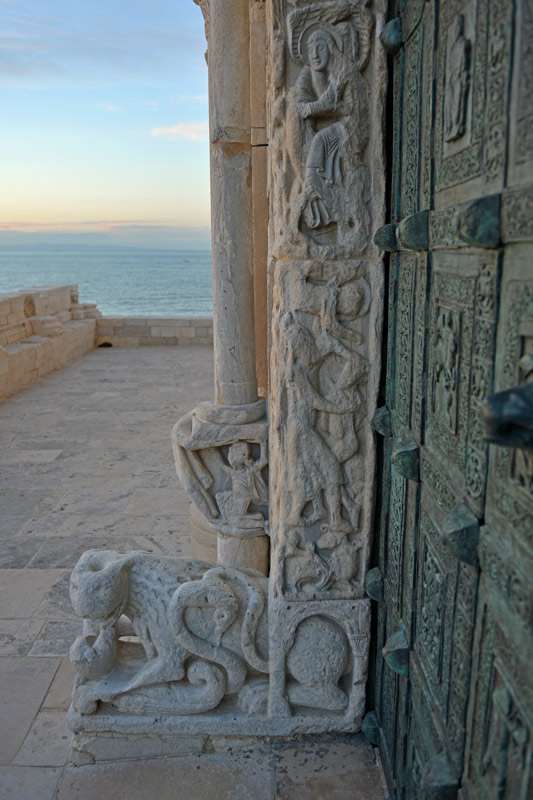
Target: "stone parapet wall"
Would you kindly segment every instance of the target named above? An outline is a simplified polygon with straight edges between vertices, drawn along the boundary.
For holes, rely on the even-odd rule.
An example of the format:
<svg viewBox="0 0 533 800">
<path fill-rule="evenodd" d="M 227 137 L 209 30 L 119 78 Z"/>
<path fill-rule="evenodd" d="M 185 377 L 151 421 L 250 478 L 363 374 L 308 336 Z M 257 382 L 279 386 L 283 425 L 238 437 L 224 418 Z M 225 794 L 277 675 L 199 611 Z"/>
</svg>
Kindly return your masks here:
<svg viewBox="0 0 533 800">
<path fill-rule="evenodd" d="M 22 291 L 0 294 L 0 400 L 8 397 L 47 374 L 65 365 L 94 348 L 96 336 L 96 320 L 100 313 L 94 304 L 78 303 L 78 287 L 74 285 L 36 287 Z"/>
<path fill-rule="evenodd" d="M 213 345 L 213 319 L 209 318 L 153 317 L 148 316 L 130 317 L 102 317 L 97 320 L 97 346 L 107 345 L 118 346 L 173 345 Z"/>
</svg>

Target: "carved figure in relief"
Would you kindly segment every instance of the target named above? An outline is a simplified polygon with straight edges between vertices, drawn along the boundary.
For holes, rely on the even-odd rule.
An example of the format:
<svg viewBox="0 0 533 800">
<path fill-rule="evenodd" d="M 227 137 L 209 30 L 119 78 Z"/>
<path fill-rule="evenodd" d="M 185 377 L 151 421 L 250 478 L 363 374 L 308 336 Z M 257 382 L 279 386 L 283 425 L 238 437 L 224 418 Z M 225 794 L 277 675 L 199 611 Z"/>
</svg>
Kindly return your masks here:
<svg viewBox="0 0 533 800">
<path fill-rule="evenodd" d="M 339 84 L 338 76 L 330 74 L 336 46 L 332 35 L 324 29 L 315 29 L 308 39 L 308 51 L 310 66 L 303 69 L 294 88 L 301 120 L 310 120 L 307 135 L 310 139 L 305 168 L 305 181 L 306 203 L 304 209 L 304 218 L 309 228 L 313 229 L 323 226 L 328 226 L 334 220 L 335 202 L 333 187 L 342 186 L 342 176 L 340 152 L 342 142 L 347 135 L 344 126 L 339 123 L 334 123 L 317 130 L 316 126 L 320 119 L 339 112 L 339 100 L 344 96 L 346 85 Z"/>
<path fill-rule="evenodd" d="M 453 43 L 449 51 L 448 57 L 444 106 L 445 139 L 449 142 L 460 138 L 464 135 L 466 128 L 467 104 L 470 83 L 470 59 L 471 43 L 464 35 L 464 15 L 460 14 L 455 19 L 452 30 L 452 39 Z"/>
<path fill-rule="evenodd" d="M 316 551 L 315 542 L 307 542 L 302 545 L 303 535 L 303 528 L 301 529 L 290 529 L 287 533 L 283 552 L 286 583 L 287 587 L 298 592 L 310 585 L 312 588 L 321 589 L 327 587 L 330 576 L 330 571 L 326 562 Z"/>
<path fill-rule="evenodd" d="M 350 530 L 350 525 L 342 516 L 343 495 L 342 490 L 344 480 L 340 461 L 316 427 L 316 413 L 321 412 L 336 415 L 353 414 L 353 398 L 345 392 L 361 377 L 361 372 L 354 368 L 354 361 L 345 347 L 332 336 L 330 343 L 331 350 L 341 356 L 343 364 L 335 382 L 331 381 L 326 396 L 319 392 L 314 384 L 313 379 L 323 358 L 308 328 L 299 322 L 290 311 L 280 322 L 286 348 L 286 375 L 287 415 L 291 422 L 287 431 L 287 449 L 305 472 L 305 482 L 295 481 L 292 496 L 292 506 L 288 523 L 295 526 L 300 525 L 306 504 L 311 503 L 311 512 L 305 520 L 307 526 L 328 517 L 331 528 L 335 530 Z"/>
<path fill-rule="evenodd" d="M 267 426 L 263 409 L 259 408 L 251 417 L 251 410 L 237 407 L 232 413 L 243 418 L 239 421 L 211 422 L 211 404 L 200 404 L 194 411 L 181 417 L 171 433 L 178 474 L 184 487 L 189 493 L 193 501 L 215 529 L 225 534 L 248 535 L 253 531 L 259 532 L 267 529 L 268 488 L 263 473 L 268 465 Z"/>
<path fill-rule="evenodd" d="M 302 267 L 301 275 L 286 276 L 292 286 L 291 311 L 279 313 L 276 327 L 279 338 L 281 379 L 283 387 L 279 419 L 273 416 L 272 425 L 284 429 L 284 471 L 288 484 L 282 515 L 288 529 L 313 529 L 311 538 L 306 535 L 303 547 L 316 540 L 324 524 L 328 531 L 352 534 L 358 530 L 360 508 L 355 496 L 358 479 L 354 457 L 360 450 L 358 415 L 362 389 L 368 376 L 368 362 L 355 348 L 364 343 L 364 336 L 357 328 L 360 320 L 369 312 L 370 292 L 366 280 L 350 265 L 332 275 L 320 265 Z M 322 581 L 331 586 L 331 572 L 326 560 L 327 553 L 319 553 L 327 567 L 316 570 L 319 562 L 307 553 L 307 567 L 302 553 L 293 556 L 291 570 L 297 573 L 300 564 L 306 575 L 307 591 L 321 588 Z M 309 569 L 315 580 L 307 579 Z"/>
<path fill-rule="evenodd" d="M 455 431 L 456 396 L 457 388 L 457 367 L 459 340 L 457 326 L 452 310 L 445 310 L 440 315 L 436 334 L 433 388 L 433 410 L 443 418 L 451 430 Z"/>
<path fill-rule="evenodd" d="M 344 531 L 330 531 L 326 523 L 320 526 L 322 536 L 315 542 L 304 542 L 304 530 L 293 529 L 288 532 L 283 552 L 285 563 L 285 587 L 287 591 L 317 595 L 323 592 L 327 593 L 333 588 L 342 594 L 360 588 L 355 578 L 359 573 L 359 552 L 362 546 L 360 541 L 352 541 Z"/>
<path fill-rule="evenodd" d="M 71 647 L 71 659 L 77 671 L 73 695 L 73 707 L 80 714 L 93 714 L 101 702 L 123 714 L 199 714 L 215 709 L 224 697 L 233 696 L 232 702 L 249 713 L 260 713 L 267 698 L 269 684 L 267 579 L 255 570 L 136 552 L 121 555 L 115 551 L 94 551 L 85 552 L 72 572 L 70 593 L 74 608 L 84 619 L 83 632 Z M 294 679 L 288 690 L 289 701 L 299 705 L 336 710 L 347 705 L 347 694 L 336 685 L 349 665 L 349 649 L 345 633 L 329 620 L 314 616 L 294 637 L 287 666 Z M 324 643 L 324 653 L 309 658 L 309 646 Z"/>
<path fill-rule="evenodd" d="M 304 64 L 288 97 L 287 144 L 291 163 L 298 182 L 298 199 L 294 198 L 300 229 L 322 245 L 342 244 L 350 235 L 363 248 L 363 234 L 368 224 L 367 199 L 368 175 L 361 159 L 368 137 L 366 113 L 367 89 L 361 73 L 368 57 L 368 39 L 372 21 L 365 14 L 360 22 L 358 45 L 355 30 L 340 20 L 348 20 L 355 10 L 353 5 L 345 3 L 339 5 L 336 16 L 322 6 L 298 8 L 288 16 L 290 46 L 293 57 Z M 354 179 L 358 187 L 355 195 L 348 198 Z M 331 24 L 327 25 L 329 15 Z"/>
<path fill-rule="evenodd" d="M 268 503 L 268 489 L 260 471 L 266 466 L 268 459 L 263 446 L 260 460 L 254 461 L 250 456 L 248 442 L 242 441 L 231 445 L 228 452 L 229 467 L 224 464 L 220 465 L 223 471 L 230 479 L 232 484 L 231 490 L 216 493 L 216 500 L 221 513 L 230 525 L 234 525 L 238 528 L 256 528 L 264 523 L 264 516 L 259 512 L 249 513 L 248 508 L 253 503 L 262 506 Z"/>
<path fill-rule="evenodd" d="M 316 544 L 322 550 L 330 550 L 330 554 L 324 556 L 329 572 L 329 576 L 326 588 L 334 587 L 338 592 L 347 592 L 360 587 L 355 578 L 359 573 L 359 552 L 362 547 L 362 542 L 358 540 L 353 541 L 343 532 L 329 530 L 324 524 L 321 529 L 322 534 Z"/>
</svg>

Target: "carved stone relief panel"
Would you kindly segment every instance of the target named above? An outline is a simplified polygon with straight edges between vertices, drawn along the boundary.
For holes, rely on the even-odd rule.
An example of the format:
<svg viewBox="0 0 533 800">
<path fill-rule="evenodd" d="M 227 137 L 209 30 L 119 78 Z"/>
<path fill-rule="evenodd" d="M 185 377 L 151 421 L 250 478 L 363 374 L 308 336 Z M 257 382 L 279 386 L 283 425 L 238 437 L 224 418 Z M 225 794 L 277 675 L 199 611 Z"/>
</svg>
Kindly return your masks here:
<svg viewBox="0 0 533 800">
<path fill-rule="evenodd" d="M 370 65 L 377 17 L 369 2 L 338 1 L 308 4 L 277 2 L 272 17 L 277 42 L 271 59 L 277 61 L 271 85 L 270 141 L 276 154 L 272 171 L 273 235 L 271 239 L 273 257 L 304 258 L 308 257 L 345 258 L 365 252 L 375 227 L 370 198 L 373 156 L 379 140 L 371 137 L 376 124 L 382 125 L 372 112 L 369 79 L 374 70 Z M 279 46 L 281 37 L 285 38 L 284 47 Z"/>
<path fill-rule="evenodd" d="M 482 436 L 480 413 L 483 400 L 491 394 L 496 312 L 496 294 L 498 282 L 497 256 L 493 254 L 475 255 L 455 253 L 449 257 L 437 252 L 434 256 L 434 267 L 430 311 L 430 335 L 428 345 L 428 376 L 427 445 L 440 458 L 457 486 L 466 485 L 467 496 L 473 507 L 480 510 L 485 490 L 487 449 Z"/>
<path fill-rule="evenodd" d="M 505 0 L 450 0 L 441 7 L 439 18 L 439 32 L 435 138 L 435 169 L 436 191 L 450 190 L 437 203 L 437 208 L 453 203 L 454 192 L 450 188 L 469 182 L 471 186 L 460 190 L 462 200 L 488 193 L 501 187 L 504 175 L 507 128 L 508 93 L 506 88 L 510 73 L 510 61 L 512 46 L 512 5 Z"/>
<path fill-rule="evenodd" d="M 82 555 L 72 574 L 70 588 L 73 606 L 83 621 L 83 631 L 73 644 L 70 655 L 77 673 L 71 713 L 76 725 L 90 725 L 90 716 L 95 715 L 96 729 L 120 730 L 122 722 L 142 728 L 145 716 L 147 729 L 154 729 L 154 714 L 175 715 L 197 715 L 216 709 L 225 696 L 231 697 L 230 706 L 253 713 L 247 705 L 251 682 L 266 703 L 269 685 L 267 579 L 254 570 L 217 565 L 207 571 L 204 562 L 148 554 L 142 551 L 121 554 L 111 551 L 91 550 Z M 177 718 L 177 732 L 185 723 Z"/>
<path fill-rule="evenodd" d="M 515 245 L 506 249 L 503 271 L 500 320 L 496 356 L 497 367 L 494 390 L 498 392 L 530 381 L 533 373 L 533 280 L 531 276 L 531 256 L 527 245 Z M 492 446 L 490 450 L 490 462 L 486 516 L 487 523 L 494 530 L 504 529 L 517 548 L 516 555 L 525 552 L 533 555 L 533 535 L 531 521 L 533 510 L 533 464 L 529 450 Z"/>
<path fill-rule="evenodd" d="M 361 259 L 357 262 L 337 262 L 334 266 L 323 262 L 279 262 L 275 272 L 272 377 L 273 395 L 276 399 L 271 408 L 271 427 L 276 440 L 271 452 L 273 478 L 283 490 L 275 499 L 272 513 L 277 515 L 278 523 L 272 534 L 274 553 L 273 581 L 275 595 L 294 599 L 361 597 L 363 592 L 362 582 L 367 560 L 371 511 L 371 489 L 365 476 L 367 470 L 373 470 L 375 448 L 369 417 L 374 402 L 377 374 L 372 368 L 370 356 L 374 349 L 375 291 L 371 288 L 375 278 L 379 281 L 380 264 Z"/>
<path fill-rule="evenodd" d="M 319 716 L 321 710 L 338 717 L 338 727 L 360 727 L 365 711 L 365 688 L 368 658 L 370 602 L 365 600 L 343 602 L 329 601 L 317 601 L 305 604 L 288 605 L 283 601 L 270 601 L 270 610 L 279 640 L 271 661 L 272 673 L 269 709 L 271 715 L 283 717 L 305 715 L 310 725 L 313 713 L 318 715 L 314 725 L 327 730 L 332 724 Z"/>
</svg>

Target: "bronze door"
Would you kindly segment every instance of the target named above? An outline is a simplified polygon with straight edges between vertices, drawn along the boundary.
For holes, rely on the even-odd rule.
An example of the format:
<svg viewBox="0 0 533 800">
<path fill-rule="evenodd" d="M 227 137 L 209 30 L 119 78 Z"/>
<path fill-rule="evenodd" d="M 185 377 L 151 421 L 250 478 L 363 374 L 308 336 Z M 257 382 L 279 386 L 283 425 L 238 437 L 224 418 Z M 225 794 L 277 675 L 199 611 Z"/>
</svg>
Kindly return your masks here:
<svg viewBox="0 0 533 800">
<path fill-rule="evenodd" d="M 375 706 L 382 755 L 396 800 L 420 798 L 526 800 L 532 796 L 533 698 L 533 457 L 531 431 L 533 356 L 533 0 L 401 0 L 381 37 L 391 62 L 389 161 L 391 181 L 390 224 L 376 234 L 380 247 L 390 252 L 387 360 L 383 406 L 374 425 L 383 442 L 382 497 L 377 513 L 375 570 L 370 573 L 367 590 L 376 600 Z M 488 398 L 518 385 L 521 392 L 498 396 L 485 410 L 486 430 L 482 410 Z M 488 444 L 484 437 L 490 434 L 499 444 Z"/>
</svg>

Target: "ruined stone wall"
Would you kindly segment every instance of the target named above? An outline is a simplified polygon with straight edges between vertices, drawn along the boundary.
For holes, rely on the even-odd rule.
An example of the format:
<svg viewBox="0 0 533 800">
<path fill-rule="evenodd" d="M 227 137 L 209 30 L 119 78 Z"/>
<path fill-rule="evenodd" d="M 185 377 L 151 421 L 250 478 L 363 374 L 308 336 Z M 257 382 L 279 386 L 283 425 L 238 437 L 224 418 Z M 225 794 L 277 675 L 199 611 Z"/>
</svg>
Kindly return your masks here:
<svg viewBox="0 0 533 800">
<path fill-rule="evenodd" d="M 78 302 L 78 287 L 74 285 L 36 287 L 23 291 L 0 294 L 0 399 L 8 397 L 47 374 L 67 364 L 94 348 L 96 337 L 96 321 L 100 314 L 95 305 Z"/>
</svg>

